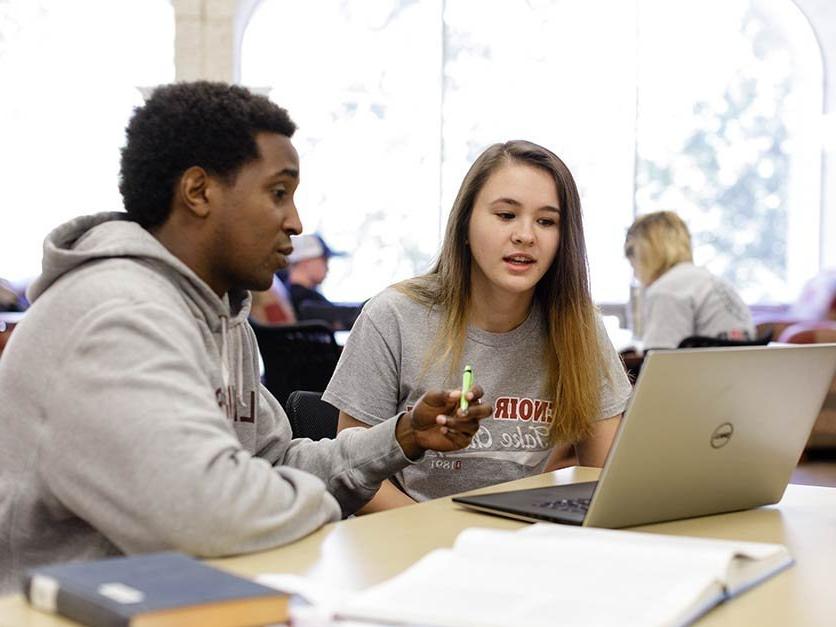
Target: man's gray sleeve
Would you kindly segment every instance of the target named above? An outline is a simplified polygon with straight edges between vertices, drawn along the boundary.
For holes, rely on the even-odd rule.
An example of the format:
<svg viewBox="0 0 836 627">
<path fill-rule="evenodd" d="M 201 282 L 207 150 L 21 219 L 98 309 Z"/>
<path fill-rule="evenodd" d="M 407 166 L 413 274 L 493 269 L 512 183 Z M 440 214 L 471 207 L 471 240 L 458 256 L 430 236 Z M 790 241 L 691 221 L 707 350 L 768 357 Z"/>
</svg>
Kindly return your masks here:
<svg viewBox="0 0 836 627">
<path fill-rule="evenodd" d="M 325 482 L 328 492 L 336 498 L 344 516 L 356 511 L 372 498 L 379 488 L 382 481 L 411 463 L 402 450 L 395 437 L 397 418 L 385 421 L 369 429 L 350 429 L 340 432 L 335 439 L 313 441 L 306 439 L 291 439 L 289 424 L 283 409 L 271 394 L 262 386 L 261 395 L 261 414 L 258 420 L 266 427 L 272 423 L 275 427 L 270 435 L 261 439 L 258 454 L 276 465 L 288 466 L 311 473 Z"/>
</svg>

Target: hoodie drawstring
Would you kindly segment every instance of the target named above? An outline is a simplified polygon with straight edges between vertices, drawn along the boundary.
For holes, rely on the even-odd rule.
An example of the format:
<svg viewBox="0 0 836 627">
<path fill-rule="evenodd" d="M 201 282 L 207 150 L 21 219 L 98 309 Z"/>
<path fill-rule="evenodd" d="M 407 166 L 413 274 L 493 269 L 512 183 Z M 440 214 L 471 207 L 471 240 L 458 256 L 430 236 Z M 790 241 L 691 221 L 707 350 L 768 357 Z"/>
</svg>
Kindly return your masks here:
<svg viewBox="0 0 836 627">
<path fill-rule="evenodd" d="M 239 404 L 244 404 L 243 389 L 243 356 L 242 325 L 238 325 L 238 331 L 236 335 L 238 340 L 237 344 L 236 357 L 237 366 L 236 371 L 236 385 Z"/>
<path fill-rule="evenodd" d="M 230 381 L 229 356 L 230 346 L 228 322 L 228 316 L 221 316 L 221 373 L 225 388 L 229 391 Z M 243 359 L 242 352 L 243 352 L 240 327 L 237 334 L 238 340 L 237 345 L 230 347 L 236 354 L 235 378 L 233 384 L 236 391 L 236 398 L 238 405 L 243 404 Z"/>
<path fill-rule="evenodd" d="M 221 367 L 222 380 L 226 391 L 229 391 L 230 380 L 228 364 L 228 318 L 225 316 L 221 316 L 221 345 L 220 349 Z"/>
</svg>

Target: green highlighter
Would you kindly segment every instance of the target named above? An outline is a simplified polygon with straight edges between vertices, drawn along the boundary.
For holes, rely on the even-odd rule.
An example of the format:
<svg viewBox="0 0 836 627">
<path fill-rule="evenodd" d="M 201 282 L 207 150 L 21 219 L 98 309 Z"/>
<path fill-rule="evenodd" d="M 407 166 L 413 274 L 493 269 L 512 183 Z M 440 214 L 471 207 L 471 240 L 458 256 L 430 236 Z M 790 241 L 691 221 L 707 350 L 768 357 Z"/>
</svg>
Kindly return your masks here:
<svg viewBox="0 0 836 627">
<path fill-rule="evenodd" d="M 471 365 L 466 365 L 464 369 L 462 382 L 460 402 L 460 410 L 467 410 L 469 403 L 466 397 L 466 394 L 472 386 L 473 382 L 473 374 Z"/>
</svg>

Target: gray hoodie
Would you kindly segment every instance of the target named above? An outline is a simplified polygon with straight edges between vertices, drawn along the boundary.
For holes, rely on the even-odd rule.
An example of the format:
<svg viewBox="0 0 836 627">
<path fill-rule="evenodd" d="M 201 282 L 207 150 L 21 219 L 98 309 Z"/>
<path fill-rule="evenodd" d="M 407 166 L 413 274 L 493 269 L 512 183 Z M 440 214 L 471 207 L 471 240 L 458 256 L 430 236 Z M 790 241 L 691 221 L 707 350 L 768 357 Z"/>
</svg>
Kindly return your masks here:
<svg viewBox="0 0 836 627">
<path fill-rule="evenodd" d="M 206 557 L 258 551 L 290 542 L 361 507 L 375 492 L 382 480 L 410 463 L 394 437 L 394 419 L 370 429 L 349 429 L 330 441 L 292 440 L 288 420 L 281 406 L 259 382 L 256 340 L 247 320 L 250 300 L 246 292 L 231 293 L 223 300 L 143 228 L 115 213 L 81 217 L 56 229 L 44 243 L 43 275 L 29 289 L 32 306 L 13 334 L 0 364 L 0 592 L 17 587 L 22 569 L 45 563 L 126 553 L 175 549 Z"/>
</svg>

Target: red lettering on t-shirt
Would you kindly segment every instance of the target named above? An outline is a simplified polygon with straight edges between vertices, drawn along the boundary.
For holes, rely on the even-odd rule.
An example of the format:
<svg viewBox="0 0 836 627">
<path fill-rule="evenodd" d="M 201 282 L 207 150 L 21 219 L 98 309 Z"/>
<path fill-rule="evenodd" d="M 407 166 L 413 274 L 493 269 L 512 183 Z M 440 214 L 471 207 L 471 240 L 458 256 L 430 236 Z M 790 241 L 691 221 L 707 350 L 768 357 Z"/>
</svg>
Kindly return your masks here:
<svg viewBox="0 0 836 627">
<path fill-rule="evenodd" d="M 510 420 L 543 423 L 547 424 L 552 422 L 552 415 L 553 403 L 549 401 L 538 399 L 502 396 L 495 399 L 495 410 L 493 415 L 493 419 L 498 420 Z"/>
<path fill-rule="evenodd" d="M 552 403 L 538 399 L 535 402 L 534 422 L 550 422 L 549 417 L 547 417 L 547 409 Z"/>
<path fill-rule="evenodd" d="M 494 419 L 500 420 L 501 419 L 508 419 L 510 418 L 508 410 L 509 397 L 501 397 L 496 399 L 494 415 Z"/>
<path fill-rule="evenodd" d="M 520 399 L 518 406 L 519 412 L 519 418 L 525 421 L 529 421 L 534 413 L 534 404 L 532 400 L 528 398 Z"/>
<path fill-rule="evenodd" d="M 508 411 L 509 419 L 515 420 L 519 419 L 517 412 L 517 406 L 520 398 L 514 397 L 509 397 L 510 406 Z"/>
</svg>

